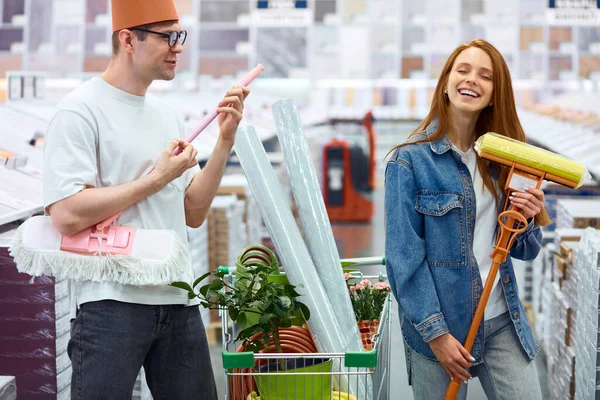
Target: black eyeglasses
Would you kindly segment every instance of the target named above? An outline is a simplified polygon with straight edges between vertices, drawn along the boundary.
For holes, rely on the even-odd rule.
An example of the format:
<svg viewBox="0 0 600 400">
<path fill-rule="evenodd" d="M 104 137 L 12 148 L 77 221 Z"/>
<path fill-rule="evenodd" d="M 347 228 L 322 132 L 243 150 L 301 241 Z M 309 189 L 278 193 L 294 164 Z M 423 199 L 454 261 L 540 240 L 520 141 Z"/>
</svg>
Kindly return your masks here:
<svg viewBox="0 0 600 400">
<path fill-rule="evenodd" d="M 148 30 L 141 28 L 131 28 L 131 30 L 135 30 L 154 34 L 162 36 L 168 38 L 168 43 L 171 48 L 176 45 L 178 38 L 182 46 L 183 46 L 187 37 L 187 32 L 188 31 L 184 30 L 180 32 L 173 31 L 169 33 L 165 33 Z"/>
</svg>

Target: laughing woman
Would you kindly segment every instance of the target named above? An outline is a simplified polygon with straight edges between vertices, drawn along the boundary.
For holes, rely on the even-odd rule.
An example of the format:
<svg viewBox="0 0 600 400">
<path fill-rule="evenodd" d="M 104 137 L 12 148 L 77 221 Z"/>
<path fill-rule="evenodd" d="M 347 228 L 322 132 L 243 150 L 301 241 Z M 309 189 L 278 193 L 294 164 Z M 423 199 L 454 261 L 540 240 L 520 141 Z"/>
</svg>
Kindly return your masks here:
<svg viewBox="0 0 600 400">
<path fill-rule="evenodd" d="M 536 257 L 541 247 L 540 226 L 550 222 L 544 207 L 544 196 L 541 190 L 530 188 L 527 192 L 515 194 L 509 202 L 531 222 L 526 231 L 519 235 L 495 283 L 471 355 L 463 346 L 490 267 L 498 214 L 503 201 L 501 192 L 507 177 L 505 171 L 476 155 L 472 146 L 477 138 L 489 130 L 525 142 L 525 136 L 517 115 L 508 67 L 499 51 L 486 41 L 475 40 L 458 47 L 449 57 L 440 75 L 429 114 L 406 142 L 393 149 L 387 166 L 385 183 L 386 257 L 389 280 L 398 303 L 406 353 L 408 375 L 416 399 L 430 400 L 443 399 L 450 380 L 457 379 L 463 382 L 458 398 L 466 399 L 468 380 L 477 375 L 489 399 L 542 399 L 534 361 L 538 346 L 520 300 L 511 258 L 530 260 Z"/>
</svg>

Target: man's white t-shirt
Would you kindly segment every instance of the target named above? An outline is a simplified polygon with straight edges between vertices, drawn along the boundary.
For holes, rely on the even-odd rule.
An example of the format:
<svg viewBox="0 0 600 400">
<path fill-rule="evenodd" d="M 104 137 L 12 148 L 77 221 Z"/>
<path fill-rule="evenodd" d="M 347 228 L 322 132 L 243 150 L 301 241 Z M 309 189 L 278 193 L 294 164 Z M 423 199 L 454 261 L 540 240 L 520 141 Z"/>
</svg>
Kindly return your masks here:
<svg viewBox="0 0 600 400">
<path fill-rule="evenodd" d="M 463 152 L 455 146 L 452 147 L 461 155 L 462 162 L 467 166 L 471 175 L 476 201 L 476 216 L 474 229 L 473 252 L 478 265 L 482 281 L 484 285 L 488 277 L 492 264 L 492 260 L 490 256 L 493 250 L 495 242 L 495 228 L 497 224 L 498 213 L 494 196 L 484 184 L 483 179 L 478 169 L 476 154 L 472 147 L 467 152 Z M 504 298 L 502 285 L 500 281 L 500 274 L 498 273 L 484 313 L 484 320 L 488 320 L 503 314 L 509 309 Z"/>
<path fill-rule="evenodd" d="M 45 207 L 71 196 L 88 187 L 96 188 L 114 186 L 132 181 L 149 173 L 159 155 L 173 138 L 185 138 L 184 123 L 171 106 L 152 95 L 136 96 L 116 88 L 99 78 L 94 78 L 86 82 L 69 94 L 59 103 L 45 135 L 43 189 Z M 185 193 L 199 167 L 195 166 L 154 194 L 123 211 L 116 224 L 147 229 L 173 230 L 187 243 L 184 203 Z M 174 304 L 191 304 L 185 291 L 169 286 L 133 286 L 107 282 L 76 281 L 74 285 L 77 305 L 88 302 L 108 299 L 131 303 L 159 305 Z M 191 262 L 188 266 L 190 281 L 193 276 Z"/>
</svg>

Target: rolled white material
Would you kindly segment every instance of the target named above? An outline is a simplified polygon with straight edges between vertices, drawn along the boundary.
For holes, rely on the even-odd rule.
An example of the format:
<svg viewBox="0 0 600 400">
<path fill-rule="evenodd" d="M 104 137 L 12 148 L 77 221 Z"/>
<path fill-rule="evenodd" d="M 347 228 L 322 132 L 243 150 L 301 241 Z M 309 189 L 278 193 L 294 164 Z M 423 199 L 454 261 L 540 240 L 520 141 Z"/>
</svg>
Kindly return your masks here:
<svg viewBox="0 0 600 400">
<path fill-rule="evenodd" d="M 330 303 L 334 310 L 339 311 L 335 314 L 348 346 L 347 351 L 362 351 L 363 347 L 339 256 L 314 165 L 302 127 L 302 122 L 294 100 L 287 99 L 275 102 L 272 106 L 272 110 L 276 124 L 278 138 L 283 150 L 284 158 L 291 180 L 292 190 L 298 207 L 305 239 L 311 256 Z"/>
<path fill-rule="evenodd" d="M 294 219 L 282 189 L 278 182 L 261 142 L 252 126 L 238 128 L 235 150 L 247 178 L 251 190 L 276 248 L 280 260 L 291 283 L 298 286 L 298 292 L 302 294 L 301 300 L 309 307 L 311 314 L 309 324 L 319 352 L 332 353 L 346 352 L 349 347 L 344 335 L 343 335 L 311 258 Z M 360 398 L 366 398 L 363 381 L 357 382 L 346 375 L 340 375 L 340 387 L 347 388 L 349 384 L 353 394 L 360 394 Z M 336 358 L 338 365 L 334 365 L 335 370 L 344 370 Z"/>
</svg>

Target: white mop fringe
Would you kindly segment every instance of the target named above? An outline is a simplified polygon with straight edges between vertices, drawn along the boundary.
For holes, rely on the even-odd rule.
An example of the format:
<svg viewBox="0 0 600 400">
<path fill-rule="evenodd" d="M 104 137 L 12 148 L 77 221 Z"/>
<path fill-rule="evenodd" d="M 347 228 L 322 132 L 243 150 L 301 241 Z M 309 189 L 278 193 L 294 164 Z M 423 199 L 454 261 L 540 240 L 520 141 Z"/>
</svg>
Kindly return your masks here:
<svg viewBox="0 0 600 400">
<path fill-rule="evenodd" d="M 187 247 L 174 231 L 168 231 L 172 238 L 172 245 L 169 256 L 160 261 L 150 260 L 145 260 L 135 256 L 102 254 L 94 255 L 83 255 L 62 251 L 37 251 L 33 249 L 27 249 L 23 244 L 24 223 L 18 228 L 9 250 L 10 255 L 14 258 L 18 271 L 34 276 L 51 275 L 58 279 L 69 279 L 85 281 L 106 282 L 111 282 L 130 285 L 164 285 L 177 281 L 188 280 L 189 253 Z"/>
</svg>

